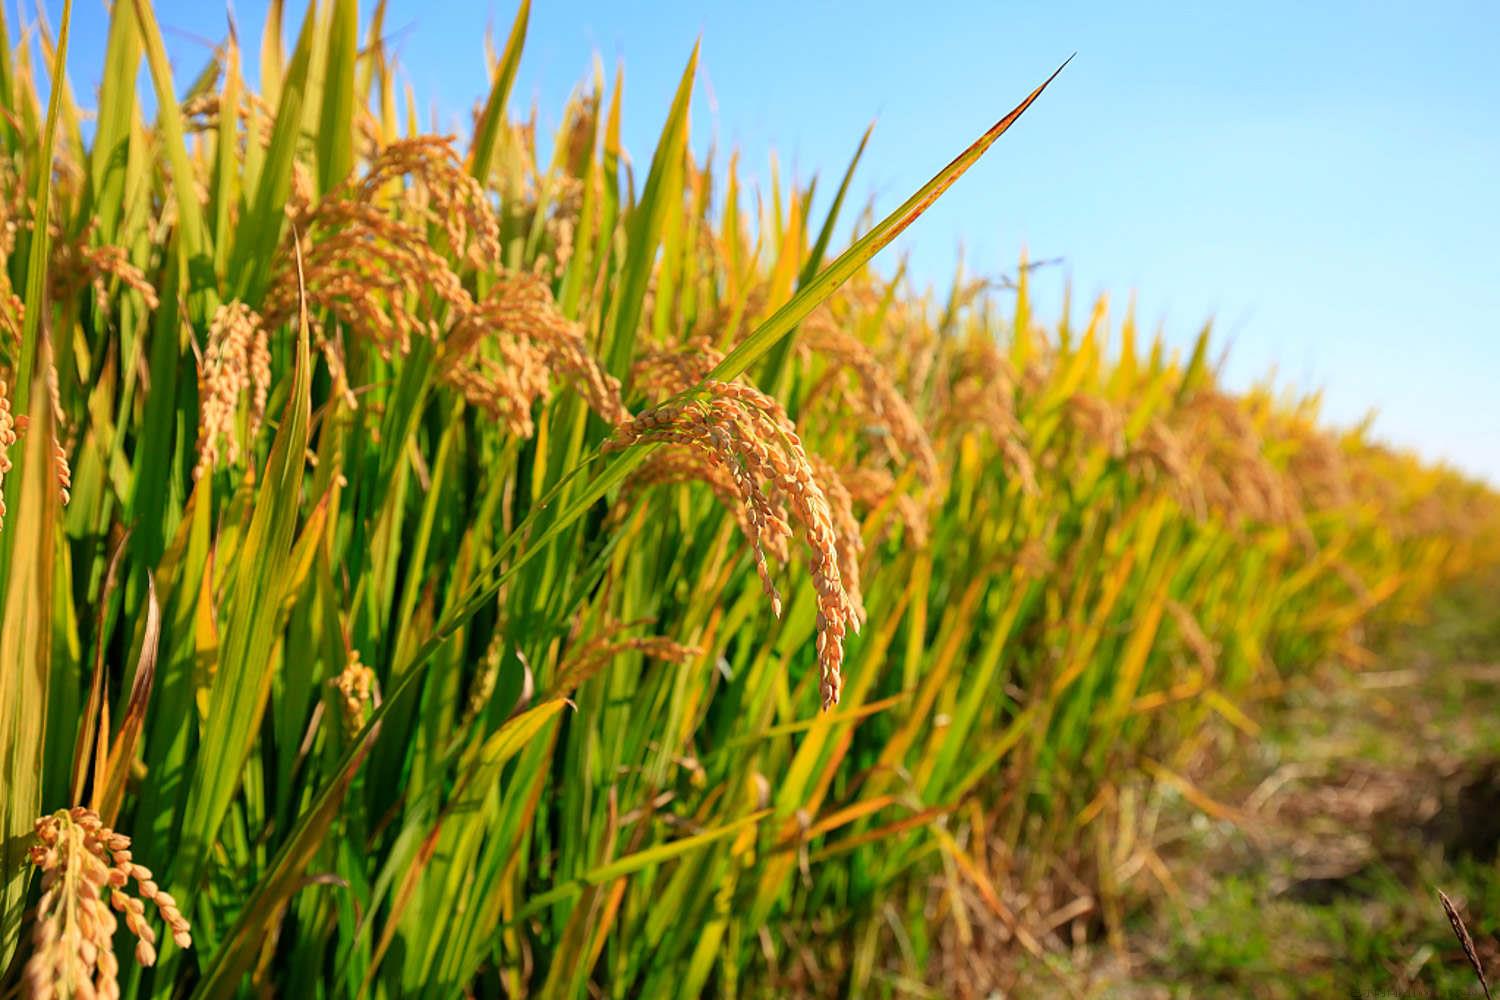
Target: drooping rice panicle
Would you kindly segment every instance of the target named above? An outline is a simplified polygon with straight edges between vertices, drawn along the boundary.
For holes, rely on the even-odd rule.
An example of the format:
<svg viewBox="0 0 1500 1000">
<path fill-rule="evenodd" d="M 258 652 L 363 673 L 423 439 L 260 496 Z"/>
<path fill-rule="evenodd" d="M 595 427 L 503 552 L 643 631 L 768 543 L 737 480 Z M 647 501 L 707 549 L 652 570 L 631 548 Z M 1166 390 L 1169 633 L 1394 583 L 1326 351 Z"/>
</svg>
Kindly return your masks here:
<svg viewBox="0 0 1500 1000">
<path fill-rule="evenodd" d="M 36 820 L 35 843 L 29 850 L 29 862 L 41 872 L 41 896 L 32 919 L 32 953 L 23 972 L 23 984 L 27 997 L 120 997 L 119 964 L 114 952 L 115 912 L 122 915 L 127 928 L 136 939 L 135 958 L 142 967 L 156 964 L 156 934 L 147 921 L 143 899 L 152 902 L 175 944 L 184 950 L 192 946 L 191 929 L 173 897 L 154 882 L 152 872 L 132 859 L 130 838 L 108 829 L 90 809 L 75 807 Z M 133 879 L 140 899 L 126 891 Z"/>
<path fill-rule="evenodd" d="M 780 616 L 781 598 L 770 577 L 759 535 L 763 528 L 752 500 L 756 492 L 767 488 L 784 497 L 790 520 L 802 528 L 808 550 L 809 568 L 818 597 L 817 650 L 821 674 L 820 695 L 825 711 L 837 703 L 842 685 L 845 629 L 860 627 L 857 607 L 839 576 L 839 542 L 828 500 L 797 434 L 781 407 L 764 393 L 743 384 L 709 380 L 701 384 L 707 399 L 664 403 L 629 418 L 618 427 L 607 447 L 617 450 L 644 443 L 669 443 L 689 446 L 731 471 L 741 491 L 757 534 L 752 540 L 758 570 L 775 614 Z"/>
</svg>

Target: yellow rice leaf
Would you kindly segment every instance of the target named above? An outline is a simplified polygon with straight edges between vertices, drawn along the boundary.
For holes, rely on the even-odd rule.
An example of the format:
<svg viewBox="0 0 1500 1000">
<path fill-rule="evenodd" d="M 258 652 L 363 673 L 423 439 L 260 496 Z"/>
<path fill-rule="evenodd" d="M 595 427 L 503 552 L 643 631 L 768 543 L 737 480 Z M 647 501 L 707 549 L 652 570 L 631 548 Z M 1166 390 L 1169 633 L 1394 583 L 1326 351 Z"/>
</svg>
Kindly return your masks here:
<svg viewBox="0 0 1500 1000">
<path fill-rule="evenodd" d="M 1 530 L 12 534 L 9 569 L 5 577 L 4 603 L 0 613 L 0 787 L 0 939 L 0 967 L 6 966 L 18 940 L 29 868 L 25 856 L 34 822 L 42 810 L 44 750 L 49 683 L 54 535 L 58 527 L 58 482 L 52 447 L 52 410 L 42 378 L 33 384 L 30 428 L 10 451 L 15 463 L 10 475 L 18 478 L 14 507 Z"/>
</svg>

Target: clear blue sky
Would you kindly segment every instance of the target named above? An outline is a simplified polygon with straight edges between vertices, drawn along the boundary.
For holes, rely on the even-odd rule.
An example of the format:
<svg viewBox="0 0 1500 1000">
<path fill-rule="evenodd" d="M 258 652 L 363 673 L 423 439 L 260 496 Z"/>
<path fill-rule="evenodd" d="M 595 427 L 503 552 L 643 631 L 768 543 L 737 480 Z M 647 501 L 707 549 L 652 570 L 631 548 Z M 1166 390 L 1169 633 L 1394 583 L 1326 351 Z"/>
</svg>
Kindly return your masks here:
<svg viewBox="0 0 1500 1000">
<path fill-rule="evenodd" d="M 695 101 L 695 145 L 738 146 L 744 163 L 764 181 L 770 150 L 801 177 L 818 171 L 831 188 L 869 120 L 878 122 L 854 191 L 889 210 L 1076 50 L 1079 56 L 1015 129 L 888 252 L 886 265 L 908 252 L 918 280 L 945 285 L 962 244 L 971 270 L 1009 272 L 1024 246 L 1033 258 L 1063 257 L 1066 264 L 1038 281 L 1040 305 L 1059 302 L 1065 274 L 1080 297 L 1107 290 L 1121 309 L 1134 290 L 1141 322 L 1186 345 L 1207 318 L 1232 342 L 1230 378 L 1241 386 L 1275 368 L 1284 382 L 1326 391 L 1326 415 L 1349 424 L 1375 408 L 1377 434 L 1500 483 L 1500 69 L 1500 5 L 1492 2 L 1181 4 L 814 2 L 704 3 L 564 3 L 539 0 L 513 100 L 519 112 L 536 102 L 544 128 L 555 125 L 568 92 L 587 75 L 593 54 L 626 62 L 625 143 L 643 170 L 684 62 L 701 33 L 704 54 Z M 387 24 L 418 97 L 455 129 L 487 85 L 482 36 L 489 26 L 502 41 L 514 11 L 510 3 L 391 0 Z M 225 10 L 210 1 L 158 0 L 180 81 L 202 66 L 206 39 L 223 37 Z M 91 104 L 102 61 L 105 21 L 100 0 L 78 0 L 71 70 L 79 99 Z M 243 1 L 235 7 L 252 68 L 265 4 Z M 304 5 L 290 0 L 289 32 Z M 55 25 L 61 4 L 46 0 Z"/>
</svg>

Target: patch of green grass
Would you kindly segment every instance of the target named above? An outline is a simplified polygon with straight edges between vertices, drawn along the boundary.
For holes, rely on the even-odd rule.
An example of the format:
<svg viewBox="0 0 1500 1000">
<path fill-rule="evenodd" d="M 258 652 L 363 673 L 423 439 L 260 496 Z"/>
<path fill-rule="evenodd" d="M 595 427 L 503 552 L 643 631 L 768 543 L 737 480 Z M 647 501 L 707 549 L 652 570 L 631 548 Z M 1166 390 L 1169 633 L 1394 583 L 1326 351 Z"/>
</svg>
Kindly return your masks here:
<svg viewBox="0 0 1500 1000">
<path fill-rule="evenodd" d="M 1233 802 L 1279 768 L 1302 769 L 1284 794 L 1304 797 L 1295 810 L 1298 833 L 1264 837 L 1257 845 L 1237 834 L 1222 844 L 1202 835 L 1176 847 L 1174 867 L 1189 884 L 1184 907 L 1152 906 L 1134 915 L 1129 945 L 1138 963 L 1133 975 L 1094 975 L 1094 995 L 1128 997 L 1478 997 L 1481 990 L 1438 901 L 1439 888 L 1457 902 L 1492 978 L 1500 974 L 1500 866 L 1482 814 L 1488 804 L 1453 797 L 1465 774 L 1483 774 L 1500 752 L 1500 677 L 1491 676 L 1500 660 L 1500 580 L 1483 575 L 1443 591 L 1422 621 L 1387 629 L 1378 637 L 1382 662 L 1362 674 L 1334 667 L 1295 687 L 1279 705 L 1263 706 L 1268 724 L 1256 753 L 1236 757 L 1219 777 L 1223 797 Z M 1297 881 L 1321 849 L 1334 855 L 1336 837 L 1352 837 L 1367 845 L 1370 856 L 1349 862 L 1350 871 Z M 1356 798 L 1364 789 L 1377 807 L 1370 816 L 1320 815 L 1314 805 L 1333 793 Z M 1424 793 L 1438 797 L 1435 814 L 1424 823 L 1406 817 L 1406 806 L 1422 814 Z M 1469 832 L 1461 844 L 1454 830 Z"/>
<path fill-rule="evenodd" d="M 1265 878 L 1251 874 L 1227 877 L 1202 903 L 1155 925 L 1168 936 L 1136 988 L 1158 985 L 1193 996 L 1240 996 L 1278 1000 L 1295 997 L 1370 996 L 1478 997 L 1478 983 L 1463 957 L 1433 891 L 1381 870 L 1354 879 L 1347 895 L 1327 903 L 1300 903 L 1278 898 Z M 1466 862 L 1424 871 L 1425 880 L 1457 890 L 1467 901 L 1470 930 L 1477 940 L 1495 935 L 1500 904 L 1500 873 L 1493 864 Z"/>
</svg>

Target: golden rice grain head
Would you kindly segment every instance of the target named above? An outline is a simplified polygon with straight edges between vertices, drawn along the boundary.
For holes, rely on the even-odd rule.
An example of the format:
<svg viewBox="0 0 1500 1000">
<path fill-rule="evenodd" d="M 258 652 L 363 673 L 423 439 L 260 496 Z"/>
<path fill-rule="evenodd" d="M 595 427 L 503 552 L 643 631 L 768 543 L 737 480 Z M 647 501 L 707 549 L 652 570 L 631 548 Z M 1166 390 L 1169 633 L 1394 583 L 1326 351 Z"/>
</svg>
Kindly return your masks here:
<svg viewBox="0 0 1500 1000">
<path fill-rule="evenodd" d="M 1012 475 L 1020 482 L 1023 493 L 1035 497 L 1040 491 L 1033 458 L 1015 408 L 1018 380 L 1008 361 L 1000 355 L 998 346 L 991 340 L 976 340 L 966 345 L 953 361 L 949 370 L 940 381 L 936 420 L 940 433 L 949 434 L 977 430 L 985 431 L 1000 450 Z"/>
<path fill-rule="evenodd" d="M 1127 456 L 1138 471 L 1155 470 L 1166 477 L 1168 490 L 1182 508 L 1198 518 L 1207 516 L 1201 482 L 1189 460 L 1186 448 L 1182 440 L 1160 416 L 1152 418 L 1143 432 L 1140 443 Z"/>
<path fill-rule="evenodd" d="M 1125 451 L 1125 414 L 1108 399 L 1080 392 L 1069 397 L 1064 407 L 1070 421 L 1087 440 L 1100 447 L 1111 457 L 1121 457 Z"/>
<path fill-rule="evenodd" d="M 474 720 L 487 706 L 496 686 L 504 650 L 504 632 L 497 628 L 488 646 L 470 686 L 459 728 L 464 728 Z"/>
<path fill-rule="evenodd" d="M 925 548 L 928 542 L 928 514 L 925 506 L 919 503 L 908 493 L 901 490 L 897 481 L 886 468 L 861 466 L 841 471 L 840 475 L 855 507 L 866 512 L 866 516 L 878 516 L 878 539 L 886 540 L 898 524 L 903 528 L 903 543 L 914 549 Z"/>
<path fill-rule="evenodd" d="M 784 564 L 788 558 L 787 542 L 793 537 L 784 506 L 759 489 L 748 501 L 743 492 L 743 485 L 728 466 L 691 447 L 679 445 L 666 445 L 651 454 L 631 475 L 623 486 L 617 510 L 634 509 L 641 494 L 653 486 L 697 482 L 707 485 L 720 505 L 731 512 L 743 536 L 753 542 L 757 537 L 768 556 Z"/>
<path fill-rule="evenodd" d="M 346 734 L 351 736 L 359 732 L 365 724 L 368 708 L 373 699 L 375 678 L 373 670 L 361 663 L 359 649 L 351 649 L 348 660 L 342 671 L 327 683 L 339 694 L 342 723 Z"/>
<path fill-rule="evenodd" d="M 497 267 L 500 259 L 499 224 L 481 184 L 466 171 L 455 150 L 453 136 L 419 136 L 395 142 L 383 149 L 364 177 L 355 184 L 352 197 L 373 202 L 398 179 L 407 178 L 402 194 L 404 205 L 443 228 L 451 251 L 468 259 L 477 266 Z"/>
<path fill-rule="evenodd" d="M 568 175 L 548 177 L 545 182 L 551 190 L 542 227 L 541 248 L 530 269 L 534 275 L 545 281 L 561 280 L 574 253 L 574 239 L 583 205 L 586 182 L 583 178 Z"/>
<path fill-rule="evenodd" d="M 687 391 L 705 380 L 709 374 L 723 359 L 723 355 L 706 337 L 698 336 L 689 339 L 684 343 L 639 352 L 632 366 L 631 377 L 632 389 L 654 403 Z"/>
<path fill-rule="evenodd" d="M 594 412 L 609 424 L 617 424 L 627 416 L 618 381 L 606 371 L 590 351 L 583 328 L 561 314 L 547 285 L 533 276 L 512 273 L 496 283 L 485 300 L 461 315 L 443 340 L 439 362 L 440 375 L 470 401 L 508 424 L 514 434 L 531 435 L 530 411 L 536 400 L 548 398 L 553 377 L 570 382 Z"/>
<path fill-rule="evenodd" d="M 804 344 L 809 353 L 821 354 L 831 362 L 830 370 L 809 392 L 808 401 L 823 393 L 834 377 L 845 371 L 853 374 L 859 391 L 845 394 L 839 401 L 850 404 L 858 419 L 883 447 L 889 449 L 898 467 L 909 462 L 915 467 L 918 483 L 929 489 L 935 486 L 939 477 L 939 465 L 930 438 L 909 402 L 898 388 L 890 372 L 869 347 L 841 325 L 824 309 L 814 313 L 804 325 Z"/>
<path fill-rule="evenodd" d="M 951 359 L 945 359 L 940 374 L 936 376 L 937 424 L 946 431 L 976 426 L 986 427 L 996 439 L 1019 433 L 1020 428 L 1014 407 L 1018 381 L 1015 371 L 991 337 L 969 339 Z"/>
<path fill-rule="evenodd" d="M 704 408 L 688 404 L 663 404 L 625 423 L 607 448 L 616 449 L 640 442 L 668 443 L 684 446 L 721 469 L 721 476 L 730 482 L 745 516 L 746 536 L 750 543 L 756 569 L 775 616 L 780 617 L 782 605 L 766 559 L 767 533 L 785 522 L 785 518 L 772 516 L 764 489 L 751 473 L 736 446 L 735 437 L 725 427 L 715 423 Z"/>
<path fill-rule="evenodd" d="M 1037 478 L 1035 463 L 1023 439 L 1019 437 L 1013 436 L 1004 439 L 1000 442 L 1001 450 L 1011 469 L 1020 482 L 1023 494 L 1032 497 L 1040 496 L 1041 489 Z"/>
<path fill-rule="evenodd" d="M 73 235 L 66 233 L 58 222 L 51 223 L 52 246 L 49 273 L 53 298 L 58 301 L 69 301 L 85 288 L 93 289 L 97 313 L 105 317 L 111 314 L 109 287 L 111 278 L 139 294 L 149 310 L 155 310 L 159 305 L 158 293 L 140 268 L 131 263 L 124 247 L 93 244 L 97 228 L 97 221 L 90 221 L 79 234 Z"/>
<path fill-rule="evenodd" d="M 147 921 L 144 900 L 151 901 L 177 946 L 184 949 L 192 946 L 191 929 L 174 898 L 157 886 L 150 871 L 132 860 L 130 839 L 107 828 L 94 811 L 77 806 L 38 819 L 28 861 L 41 872 L 41 898 L 30 916 L 32 953 L 23 970 L 22 989 L 26 997 L 77 996 L 120 997 L 114 939 L 118 924 L 114 913 L 121 914 L 128 929 L 136 938 L 135 956 L 140 965 L 154 965 L 157 956 L 155 932 Z M 133 879 L 142 898 L 131 896 L 126 890 Z"/>
<path fill-rule="evenodd" d="M 819 609 L 816 621 L 821 700 L 825 710 L 837 702 L 841 688 L 846 627 L 859 628 L 859 615 L 839 572 L 838 538 L 827 496 L 814 473 L 803 445 L 785 412 L 774 399 L 746 384 L 707 380 L 702 387 L 705 398 L 662 404 L 622 422 L 606 447 L 612 450 L 643 443 L 687 444 L 728 467 L 736 477 L 783 498 L 791 520 L 802 528 Z M 779 600 L 767 576 L 761 577 L 772 595 L 773 610 L 779 610 Z M 756 545 L 758 568 L 763 564 L 763 554 Z"/>
<path fill-rule="evenodd" d="M 6 510 L 3 491 L 4 476 L 12 470 L 12 463 L 8 453 L 17 438 L 7 382 L 0 378 L 0 529 L 3 529 Z"/>
<path fill-rule="evenodd" d="M 349 382 L 342 344 L 339 339 L 325 336 L 319 328 L 314 334 L 319 344 L 319 349 L 327 366 L 334 393 L 338 395 L 345 406 L 352 410 L 359 409 L 359 402 Z"/>
<path fill-rule="evenodd" d="M 274 111 L 259 94 L 242 89 L 239 95 L 239 105 L 235 112 L 240 125 L 248 132 L 254 125 L 256 141 L 264 148 L 270 145 L 274 123 Z M 218 93 L 204 93 L 190 98 L 182 103 L 181 112 L 185 131 L 190 134 L 214 131 L 218 129 L 223 113 L 222 95 Z"/>
<path fill-rule="evenodd" d="M 473 307 L 450 261 L 428 240 L 428 226 L 438 226 L 447 234 L 449 252 L 489 269 L 499 265 L 498 223 L 483 190 L 463 169 L 452 147 L 452 138 L 424 136 L 391 144 L 378 152 L 362 176 L 350 179 L 313 203 L 310 175 L 294 175 L 294 192 L 287 208 L 293 222 L 264 306 L 268 327 L 295 316 L 305 289 L 309 308 L 332 311 L 343 324 L 376 344 L 383 357 L 407 353 L 414 337 L 436 338 L 441 332 L 432 314 L 441 303 L 460 316 Z M 301 285 L 291 244 L 295 232 L 306 234 Z"/>
<path fill-rule="evenodd" d="M 52 444 L 53 452 L 53 463 L 57 481 L 59 502 L 63 506 L 67 506 L 70 501 L 70 492 L 72 484 L 71 472 L 67 452 L 63 444 L 54 437 Z"/>
<path fill-rule="evenodd" d="M 1257 423 L 1267 413 L 1265 400 L 1234 397 L 1213 388 L 1199 388 L 1170 415 L 1180 428 L 1180 434 L 1207 508 L 1236 525 L 1250 521 L 1290 527 L 1308 545 L 1313 544 L 1294 487 L 1284 472 L 1267 458 L 1265 440 Z"/>
<path fill-rule="evenodd" d="M 341 196 L 341 188 L 325 197 L 286 238 L 263 305 L 266 326 L 272 329 L 296 317 L 305 298 L 310 315 L 326 309 L 355 334 L 374 344 L 383 358 L 408 353 L 414 338 L 435 340 L 441 331 L 435 319 L 443 307 L 460 316 L 472 308 L 472 301 L 447 259 L 429 245 L 424 228 L 394 217 L 382 206 Z M 299 232 L 304 234 L 300 273 L 293 241 Z"/>
<path fill-rule="evenodd" d="M 1288 476 L 1298 495 L 1298 505 L 1308 510 L 1330 510 L 1344 508 L 1354 503 L 1356 498 L 1349 460 L 1337 436 L 1322 431 L 1309 421 L 1293 417 L 1284 417 L 1273 436 L 1277 440 L 1292 442 L 1292 451 L 1288 466 Z"/>
<path fill-rule="evenodd" d="M 702 655 L 702 650 L 662 636 L 627 636 L 622 632 L 643 623 L 629 623 L 607 622 L 598 635 L 569 649 L 560 661 L 551 688 L 565 694 L 572 691 L 605 668 L 618 657 L 633 653 L 664 663 L 684 663 Z"/>
<path fill-rule="evenodd" d="M 72 479 L 67 449 L 62 440 L 62 430 L 65 420 L 61 399 L 58 370 L 48 350 L 45 365 L 45 381 L 53 418 L 51 447 L 53 452 L 53 467 L 57 482 L 59 502 L 64 506 L 69 504 Z"/>
<path fill-rule="evenodd" d="M 7 258 L 14 252 L 16 237 L 22 227 L 30 227 L 33 214 L 30 209 L 28 181 L 23 175 L 24 154 L 20 149 L 7 155 L 0 155 L 0 252 Z"/>
<path fill-rule="evenodd" d="M 199 374 L 200 415 L 197 445 L 198 459 L 194 471 L 195 480 L 212 471 L 222 455 L 231 463 L 238 462 L 242 447 L 253 441 L 263 421 L 271 379 L 269 341 L 265 326 L 258 315 L 244 303 L 236 301 L 220 305 L 210 322 L 207 344 Z M 243 443 L 237 427 L 237 415 L 242 401 L 248 401 L 248 417 Z"/>
<path fill-rule="evenodd" d="M 809 454 L 811 463 L 826 496 L 836 537 L 836 548 L 839 571 L 857 622 L 862 626 L 866 620 L 866 612 L 862 598 L 860 561 L 864 553 L 864 545 L 860 523 L 853 513 L 853 498 L 839 472 L 829 462 L 814 454 Z"/>
<path fill-rule="evenodd" d="M 25 309 L 20 296 L 14 292 L 9 283 L 7 275 L 0 274 L 0 349 L 7 353 L 19 349 L 22 340 Z"/>
</svg>

